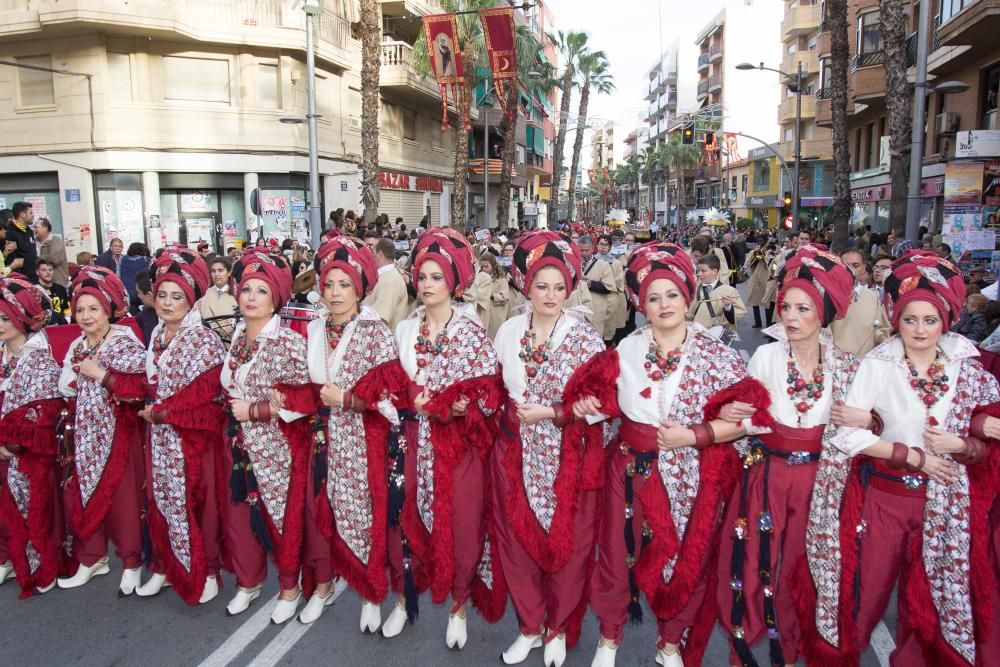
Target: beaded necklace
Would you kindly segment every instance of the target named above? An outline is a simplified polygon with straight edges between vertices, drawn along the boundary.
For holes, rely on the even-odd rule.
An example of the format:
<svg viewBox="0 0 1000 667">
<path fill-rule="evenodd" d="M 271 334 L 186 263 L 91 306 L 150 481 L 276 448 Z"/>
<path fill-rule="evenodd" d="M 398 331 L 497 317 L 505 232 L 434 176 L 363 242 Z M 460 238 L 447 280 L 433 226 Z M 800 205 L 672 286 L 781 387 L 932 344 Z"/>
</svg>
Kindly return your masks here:
<svg viewBox="0 0 1000 667">
<path fill-rule="evenodd" d="M 331 350 L 336 349 L 347 327 L 359 316 L 359 312 L 355 312 L 347 322 L 339 324 L 333 322 L 332 317 L 328 317 L 325 324 L 325 331 L 328 344 Z"/>
<path fill-rule="evenodd" d="M 929 411 L 949 389 L 949 378 L 945 371 L 944 363 L 940 360 L 940 349 L 938 349 L 935 359 L 927 370 L 928 379 L 920 378 L 917 370 L 908 357 L 905 358 L 910 374 L 910 385 L 916 392 L 921 402 Z"/>
<path fill-rule="evenodd" d="M 86 347 L 86 337 L 75 346 L 71 359 L 72 369 L 74 374 L 78 374 L 80 370 L 80 365 L 84 360 L 94 357 L 111 332 L 110 325 L 107 330 L 95 344 L 91 347 Z"/>
<path fill-rule="evenodd" d="M 811 379 L 807 382 L 802 376 L 795 362 L 794 355 L 790 350 L 787 365 L 787 392 L 790 398 L 795 404 L 796 410 L 800 413 L 800 417 L 810 410 L 813 405 L 822 397 L 825 376 L 824 372 L 821 352 L 819 360 L 816 366 L 813 370 Z"/>
<path fill-rule="evenodd" d="M 151 346 L 154 373 L 152 379 L 154 383 L 157 381 L 159 362 L 163 353 L 169 346 L 172 341 L 176 336 L 171 334 L 168 341 L 167 336 L 167 330 L 165 326 L 160 329 L 155 338 Z"/>
<path fill-rule="evenodd" d="M 421 322 L 419 328 L 419 334 L 416 342 L 414 346 L 417 356 L 417 366 L 421 369 L 426 368 L 431 362 L 434 356 L 441 355 L 446 356 L 445 347 L 450 341 L 446 333 L 454 315 L 454 309 L 448 320 L 440 332 L 437 333 L 432 343 L 430 340 L 430 329 L 429 324 L 425 317 Z"/>
<path fill-rule="evenodd" d="M 230 370 L 235 372 L 240 367 L 247 363 L 253 358 L 260 348 L 260 342 L 256 339 L 252 342 L 248 342 L 245 328 L 233 342 L 229 351 L 230 355 L 229 366 Z"/>
<path fill-rule="evenodd" d="M 12 376 L 17 366 L 19 358 L 10 353 L 5 349 L 3 355 L 5 358 L 0 367 L 0 382 Z"/>
<path fill-rule="evenodd" d="M 668 377 L 678 369 L 682 355 L 680 346 L 665 353 L 665 354 L 652 336 L 650 336 L 649 348 L 645 357 L 644 367 L 646 371 L 648 378 L 654 382 L 658 382 Z"/>
<path fill-rule="evenodd" d="M 545 341 L 537 345 L 535 343 L 537 335 L 533 327 L 533 313 L 529 318 L 528 328 L 520 340 L 521 349 L 518 356 L 525 365 L 525 373 L 530 379 L 536 376 L 539 368 L 549 359 L 550 353 L 554 345 L 554 334 L 561 318 L 560 314 Z"/>
</svg>

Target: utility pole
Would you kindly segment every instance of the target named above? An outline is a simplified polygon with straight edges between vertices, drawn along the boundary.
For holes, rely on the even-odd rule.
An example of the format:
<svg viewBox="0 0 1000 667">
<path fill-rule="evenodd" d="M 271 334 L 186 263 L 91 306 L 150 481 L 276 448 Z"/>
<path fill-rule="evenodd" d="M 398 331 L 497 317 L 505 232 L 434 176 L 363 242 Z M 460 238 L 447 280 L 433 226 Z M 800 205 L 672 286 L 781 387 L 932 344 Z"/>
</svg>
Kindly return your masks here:
<svg viewBox="0 0 1000 667">
<path fill-rule="evenodd" d="M 913 101 L 912 107 L 910 168 L 907 201 L 905 238 L 918 243 L 921 201 L 922 163 L 924 148 L 926 101 L 927 95 L 927 66 L 928 54 L 929 2 L 921 2 L 919 8 L 917 39 L 917 53 Z"/>
<path fill-rule="evenodd" d="M 802 159 L 801 150 L 801 112 L 803 77 L 802 64 L 799 60 L 796 75 L 796 95 L 795 152 L 792 213 L 792 232 L 797 233 L 799 229 L 800 187 L 800 167 Z"/>
<path fill-rule="evenodd" d="M 307 93 L 307 118 L 309 161 L 309 200 L 308 204 L 310 241 L 311 245 L 318 247 L 322 234 L 322 220 L 319 187 L 319 176 L 315 79 L 314 36 L 314 26 L 315 14 L 322 10 L 321 2 L 319 7 L 315 9 L 306 6 L 306 39 Z"/>
</svg>

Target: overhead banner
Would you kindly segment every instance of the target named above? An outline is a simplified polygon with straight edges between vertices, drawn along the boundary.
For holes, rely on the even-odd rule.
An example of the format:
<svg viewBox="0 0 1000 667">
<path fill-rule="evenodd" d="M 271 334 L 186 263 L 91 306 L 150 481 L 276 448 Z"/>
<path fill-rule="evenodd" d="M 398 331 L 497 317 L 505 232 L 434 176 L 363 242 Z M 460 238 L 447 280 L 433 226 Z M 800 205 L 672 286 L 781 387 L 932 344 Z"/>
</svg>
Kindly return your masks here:
<svg viewBox="0 0 1000 667">
<path fill-rule="evenodd" d="M 516 110 L 508 108 L 507 99 L 508 86 L 516 85 L 517 65 L 515 46 L 515 28 L 513 8 L 508 6 L 480 10 L 479 14 L 483 29 L 488 59 L 498 99 L 502 109 L 510 117 Z"/>
<path fill-rule="evenodd" d="M 439 14 L 424 16 L 423 23 L 431 68 L 440 90 L 442 105 L 442 132 L 450 128 L 447 114 L 448 90 L 451 87 L 455 105 L 461 109 L 467 107 L 464 88 L 464 80 L 461 56 L 461 47 L 458 37 L 456 18 L 454 14 Z"/>
</svg>

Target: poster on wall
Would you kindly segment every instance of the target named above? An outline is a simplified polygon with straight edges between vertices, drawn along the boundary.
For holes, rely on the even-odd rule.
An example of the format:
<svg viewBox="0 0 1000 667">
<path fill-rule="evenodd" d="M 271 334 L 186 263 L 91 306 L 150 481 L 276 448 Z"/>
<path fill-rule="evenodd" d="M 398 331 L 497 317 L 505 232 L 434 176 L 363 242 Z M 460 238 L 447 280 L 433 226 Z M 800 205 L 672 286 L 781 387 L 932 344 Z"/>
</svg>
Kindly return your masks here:
<svg viewBox="0 0 1000 667">
<path fill-rule="evenodd" d="M 216 210 L 216 205 L 212 194 L 203 192 L 193 192 L 180 194 L 181 212 L 207 212 Z"/>
<path fill-rule="evenodd" d="M 1000 207 L 1000 161 L 990 161 L 984 163 L 983 188 L 982 203 L 984 207 Z"/>
<path fill-rule="evenodd" d="M 957 162 L 946 165 L 945 180 L 944 202 L 945 206 L 981 206 L 983 182 L 983 162 L 973 162 L 965 163 Z"/>
<path fill-rule="evenodd" d="M 187 233 L 187 243 L 189 247 L 195 248 L 198 243 L 205 242 L 209 244 L 210 248 L 214 249 L 214 237 L 213 233 L 214 225 L 214 217 L 208 217 L 204 218 L 188 218 L 184 221 Z"/>
<path fill-rule="evenodd" d="M 175 218 L 161 218 L 161 225 L 163 236 L 163 241 L 165 245 L 172 245 L 180 242 L 179 225 L 179 220 Z"/>
<path fill-rule="evenodd" d="M 117 229 L 119 237 L 128 245 L 134 242 L 144 242 L 145 238 L 143 227 L 143 217 L 141 203 L 141 191 L 115 191 L 115 205 L 117 216 Z"/>
<path fill-rule="evenodd" d="M 33 212 L 35 219 L 48 216 L 45 199 L 44 196 L 25 196 L 24 201 L 32 206 Z"/>
</svg>

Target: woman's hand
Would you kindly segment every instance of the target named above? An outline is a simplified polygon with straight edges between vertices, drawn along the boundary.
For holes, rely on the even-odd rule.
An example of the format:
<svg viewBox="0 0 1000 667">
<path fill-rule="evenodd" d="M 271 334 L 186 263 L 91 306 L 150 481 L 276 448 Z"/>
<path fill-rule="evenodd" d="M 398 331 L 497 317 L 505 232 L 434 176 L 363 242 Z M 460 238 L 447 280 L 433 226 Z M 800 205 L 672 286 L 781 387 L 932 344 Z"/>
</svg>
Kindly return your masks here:
<svg viewBox="0 0 1000 667">
<path fill-rule="evenodd" d="M 325 383 L 320 392 L 320 397 L 323 404 L 329 407 L 342 407 L 343 399 L 343 391 L 336 385 L 332 383 Z"/>
<path fill-rule="evenodd" d="M 151 424 L 154 423 L 152 417 L 152 411 L 151 406 L 148 405 L 138 412 L 138 414 L 142 419 Z"/>
<path fill-rule="evenodd" d="M 838 427 L 845 426 L 861 428 L 867 428 L 871 425 L 872 417 L 871 412 L 846 405 L 841 401 L 839 401 L 831 407 L 830 419 L 834 426 Z"/>
<path fill-rule="evenodd" d="M 992 439 L 1000 440 L 1000 418 L 989 416 L 985 420 L 983 427 L 985 437 Z"/>
<path fill-rule="evenodd" d="M 751 404 L 738 401 L 734 401 L 723 406 L 719 415 L 719 419 L 736 424 L 752 417 L 756 411 L 755 407 Z"/>
<path fill-rule="evenodd" d="M 276 389 L 272 389 L 270 393 L 269 400 L 273 413 L 274 412 L 285 409 L 285 397 L 283 393 Z"/>
<path fill-rule="evenodd" d="M 424 416 L 429 416 L 428 412 L 425 409 L 426 404 L 431 399 L 425 387 L 414 399 L 414 408 L 417 413 Z"/>
<path fill-rule="evenodd" d="M 230 401 L 231 411 L 235 419 L 239 422 L 247 422 L 250 418 L 250 405 L 247 401 L 240 399 L 234 399 Z"/>
<path fill-rule="evenodd" d="M 452 417 L 464 417 L 467 413 L 467 409 L 469 405 L 470 401 L 468 398 L 463 396 L 453 403 L 450 408 Z"/>
<path fill-rule="evenodd" d="M 534 424 L 545 419 L 555 419 L 555 412 L 553 408 L 531 403 L 517 403 L 517 416 L 520 422 L 526 424 Z"/>
<path fill-rule="evenodd" d="M 695 445 L 695 436 L 693 431 L 675 422 L 668 420 L 663 420 L 657 430 L 657 443 L 659 448 L 665 450 L 672 450 L 684 447 Z"/>
<path fill-rule="evenodd" d="M 588 396 L 577 401 L 573 406 L 573 413 L 575 418 L 580 419 L 584 419 L 589 416 L 595 416 L 599 415 L 602 407 L 601 403 L 596 397 Z"/>
<path fill-rule="evenodd" d="M 964 453 L 967 447 L 965 442 L 959 437 L 937 428 L 926 427 L 923 434 L 924 441 L 930 451 L 936 455 L 960 453 Z"/>
<path fill-rule="evenodd" d="M 4 446 L 0 446 L 0 460 L 11 460 L 14 456 L 14 454 Z"/>
<path fill-rule="evenodd" d="M 79 366 L 79 375 L 93 379 L 99 383 L 103 381 L 107 371 L 97 361 L 89 357 L 81 362 Z"/>
<path fill-rule="evenodd" d="M 931 478 L 943 484 L 948 484 L 955 481 L 959 478 L 960 470 L 958 464 L 930 453 L 925 453 L 925 459 L 924 464 L 921 470 Z M 907 458 L 907 462 L 911 465 L 916 465 L 919 461 L 919 455 L 914 452 L 910 452 Z"/>
</svg>

